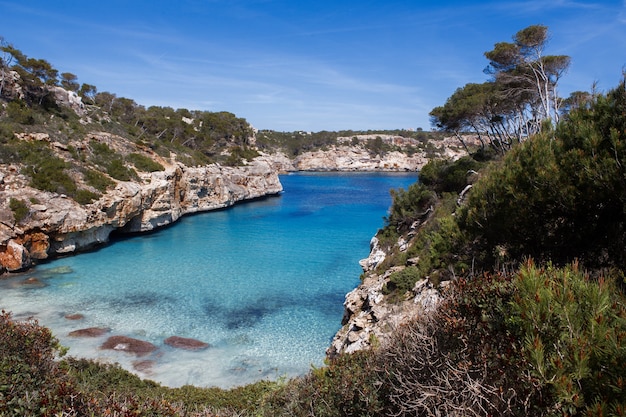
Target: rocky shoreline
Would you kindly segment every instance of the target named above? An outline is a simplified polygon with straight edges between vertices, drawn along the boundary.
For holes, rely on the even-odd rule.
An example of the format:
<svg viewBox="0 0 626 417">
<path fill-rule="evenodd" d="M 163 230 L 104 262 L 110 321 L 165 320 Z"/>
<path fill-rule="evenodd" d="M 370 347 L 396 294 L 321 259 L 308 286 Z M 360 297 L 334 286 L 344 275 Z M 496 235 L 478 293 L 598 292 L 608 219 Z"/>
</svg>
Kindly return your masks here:
<svg viewBox="0 0 626 417">
<path fill-rule="evenodd" d="M 215 165 L 200 167 L 188 167 L 179 163 L 169 164 L 164 171 L 142 173 L 140 182 L 120 182 L 93 204 L 81 205 L 66 196 L 32 189 L 14 166 L 0 166 L 0 273 L 22 271 L 34 265 L 37 261 L 90 249 L 107 242 L 114 231 L 122 233 L 137 233 L 151 231 L 175 222 L 183 215 L 228 207 L 241 201 L 279 194 L 283 190 L 277 172 L 267 160 L 260 159 L 240 167 L 226 167 Z M 9 206 L 12 197 L 28 202 L 28 216 L 17 223 Z"/>
</svg>

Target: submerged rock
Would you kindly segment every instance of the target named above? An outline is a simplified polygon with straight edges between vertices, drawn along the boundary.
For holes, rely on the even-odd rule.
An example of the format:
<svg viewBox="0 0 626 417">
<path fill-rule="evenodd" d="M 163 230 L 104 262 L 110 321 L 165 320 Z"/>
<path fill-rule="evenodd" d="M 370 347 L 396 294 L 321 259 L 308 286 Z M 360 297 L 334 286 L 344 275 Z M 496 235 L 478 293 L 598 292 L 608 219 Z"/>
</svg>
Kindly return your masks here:
<svg viewBox="0 0 626 417">
<path fill-rule="evenodd" d="M 80 314 L 68 314 L 64 316 L 65 319 L 72 320 L 80 320 L 84 318 L 84 315 Z"/>
<path fill-rule="evenodd" d="M 149 342 L 140 340 L 125 336 L 111 336 L 101 345 L 101 349 L 122 351 L 140 356 L 146 355 L 156 350 L 156 346 Z"/>
<path fill-rule="evenodd" d="M 199 350 L 208 348 L 210 346 L 209 344 L 195 339 L 176 336 L 172 336 L 164 340 L 165 344 L 173 347 L 188 350 Z"/>
<path fill-rule="evenodd" d="M 98 337 L 103 335 L 111 331 L 107 328 L 92 327 L 86 328 L 73 331 L 68 334 L 69 336 L 74 337 Z"/>
<path fill-rule="evenodd" d="M 132 362 L 133 368 L 137 371 L 149 374 L 151 373 L 152 369 L 156 363 L 155 361 L 151 360 L 142 360 L 140 361 L 134 361 Z"/>
<path fill-rule="evenodd" d="M 20 282 L 20 285 L 30 288 L 41 288 L 46 286 L 46 284 L 42 282 L 37 278 L 33 277 L 30 277 Z"/>
</svg>

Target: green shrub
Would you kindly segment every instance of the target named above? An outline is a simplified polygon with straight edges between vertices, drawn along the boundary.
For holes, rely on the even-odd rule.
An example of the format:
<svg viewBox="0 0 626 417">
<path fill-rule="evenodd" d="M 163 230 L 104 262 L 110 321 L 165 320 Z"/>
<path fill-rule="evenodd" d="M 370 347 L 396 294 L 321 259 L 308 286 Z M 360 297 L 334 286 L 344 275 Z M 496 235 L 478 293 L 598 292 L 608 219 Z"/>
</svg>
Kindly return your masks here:
<svg viewBox="0 0 626 417">
<path fill-rule="evenodd" d="M 29 209 L 27 205 L 21 200 L 13 198 L 10 198 L 9 205 L 10 208 L 13 213 L 14 218 L 17 224 L 23 220 L 27 217 L 29 213 Z"/>
<path fill-rule="evenodd" d="M 515 282 L 517 291 L 512 304 L 514 312 L 510 320 L 518 330 L 519 338 L 524 344 L 524 353 L 530 365 L 529 369 L 538 386 L 545 391 L 552 403 L 551 407 L 553 415 L 623 415 L 626 410 L 626 299 L 616 287 L 614 278 L 608 277 L 593 281 L 579 269 L 577 264 L 558 269 L 551 266 L 539 268 L 529 261 L 517 276 Z"/>
<path fill-rule="evenodd" d="M 380 384 L 380 378 L 371 364 L 373 357 L 372 352 L 357 352 L 353 354 L 341 356 L 325 367 L 313 369 L 307 376 L 290 381 L 279 390 L 266 396 L 259 414 L 263 416 L 276 416 L 295 417 L 314 416 L 323 417 L 346 416 L 362 417 L 373 416 L 383 416 L 385 399 Z"/>
<path fill-rule="evenodd" d="M 35 115 L 34 111 L 23 102 L 19 100 L 8 102 L 6 109 L 9 120 L 13 121 L 13 122 L 25 125 L 31 125 L 35 123 Z"/>
<path fill-rule="evenodd" d="M 231 153 L 227 159 L 226 158 L 225 164 L 231 166 L 238 166 L 242 165 L 244 160 L 249 161 L 260 155 L 257 151 L 246 146 L 243 147 L 237 146 L 230 148 Z"/>
<path fill-rule="evenodd" d="M 571 113 L 566 120 L 557 126 L 556 132 L 536 136 L 511 150 L 501 163 L 494 167 L 477 182 L 459 216 L 461 227 L 473 235 L 486 257 L 485 264 L 493 263 L 496 257 L 490 252 L 498 246 L 512 260 L 519 261 L 528 255 L 540 261 L 550 260 L 562 266 L 578 258 L 588 267 L 624 266 L 626 262 L 626 214 L 623 203 L 626 199 L 626 125 L 624 114 L 626 110 L 626 92 L 623 84 L 606 96 L 601 96 L 588 108 L 582 108 Z"/>
<path fill-rule="evenodd" d="M 163 171 L 165 168 L 161 164 L 142 154 L 132 153 L 127 156 L 127 158 L 137 169 L 141 171 L 148 172 Z"/>
<path fill-rule="evenodd" d="M 14 130 L 10 124 L 2 122 L 0 122 L 0 144 L 4 144 L 15 138 L 14 134 Z"/>
<path fill-rule="evenodd" d="M 105 175 L 98 171 L 91 169 L 85 169 L 83 172 L 83 176 L 86 183 L 101 192 L 105 192 L 110 187 L 114 185 L 114 182 Z"/>
<path fill-rule="evenodd" d="M 421 183 L 439 194 L 446 192 L 454 192 L 459 193 L 465 188 L 468 183 L 468 178 L 472 172 L 476 172 L 481 168 L 481 164 L 470 157 L 464 157 L 455 161 L 436 159 L 432 159 L 419 171 L 419 179 Z"/>
<path fill-rule="evenodd" d="M 92 151 L 93 155 L 96 160 L 106 161 L 111 159 L 114 157 L 115 153 L 106 143 L 102 143 L 94 140 L 91 140 L 89 144 Z"/>
<path fill-rule="evenodd" d="M 106 167 L 107 173 L 111 177 L 121 181 L 130 181 L 137 178 L 135 171 L 125 166 L 122 159 L 112 159 Z"/>
<path fill-rule="evenodd" d="M 60 194 L 66 194 L 71 196 L 75 194 L 77 189 L 75 182 L 64 170 L 69 168 L 69 164 L 57 157 L 50 155 L 47 159 L 38 161 L 36 165 L 28 165 L 22 172 L 31 177 L 30 185 L 34 188 L 41 190 L 59 193 Z"/>
<path fill-rule="evenodd" d="M 100 198 L 100 194 L 92 192 L 88 190 L 84 189 L 78 189 L 73 197 L 73 199 L 77 202 L 82 205 L 88 204 Z"/>
<path fill-rule="evenodd" d="M 389 214 L 385 219 L 386 227 L 390 227 L 395 228 L 398 232 L 406 231 L 411 227 L 413 223 L 419 220 L 424 220 L 433 209 L 433 205 L 436 203 L 437 197 L 433 191 L 429 190 L 421 183 L 416 183 L 409 186 L 407 190 L 401 189 L 395 190 L 391 190 L 392 199 L 393 199 Z"/>
<path fill-rule="evenodd" d="M 395 292 L 400 298 L 407 292 L 413 289 L 416 282 L 423 278 L 419 269 L 415 266 L 409 266 L 401 270 L 393 273 L 389 277 L 389 282 L 384 285 L 383 292 L 384 294 L 388 294 Z"/>
<path fill-rule="evenodd" d="M 54 358 L 63 353 L 64 351 L 48 329 L 40 326 L 34 321 L 17 322 L 12 319 L 10 313 L 3 311 L 0 315 L 0 415 L 13 416 L 50 416 L 59 415 L 64 412 L 82 412 L 80 402 L 75 397 L 76 393 L 71 383 Z"/>
</svg>

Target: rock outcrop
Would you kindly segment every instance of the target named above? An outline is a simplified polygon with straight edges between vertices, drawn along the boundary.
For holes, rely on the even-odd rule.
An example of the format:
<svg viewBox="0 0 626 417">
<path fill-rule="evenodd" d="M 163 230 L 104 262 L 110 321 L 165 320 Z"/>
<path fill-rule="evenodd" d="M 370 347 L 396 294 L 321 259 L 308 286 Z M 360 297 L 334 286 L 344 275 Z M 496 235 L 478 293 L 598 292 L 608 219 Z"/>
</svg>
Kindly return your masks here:
<svg viewBox="0 0 626 417">
<path fill-rule="evenodd" d="M 259 160 L 240 167 L 225 167 L 217 165 L 190 167 L 177 163 L 169 164 L 164 171 L 142 174 L 141 182 L 117 182 L 116 187 L 91 204 L 81 205 L 66 196 L 37 190 L 29 187 L 26 178 L 13 166 L 0 165 L 0 262 L 0 273 L 26 269 L 38 260 L 89 249 L 108 241 L 111 232 L 133 233 L 150 231 L 173 223 L 183 215 L 227 207 L 241 201 L 280 193 L 282 189 L 277 173 L 267 161 Z M 17 222 L 9 206 L 12 199 L 18 199 L 27 206 L 28 214 Z"/>
<path fill-rule="evenodd" d="M 363 282 L 355 289 L 347 294 L 344 303 L 344 315 L 342 321 L 342 327 L 335 335 L 326 353 L 330 359 L 344 353 L 352 353 L 359 350 L 367 349 L 373 346 L 388 341 L 398 327 L 421 314 L 425 314 L 435 309 L 449 281 L 443 281 L 437 288 L 426 279 L 418 281 L 410 292 L 406 294 L 404 300 L 399 302 L 388 302 L 383 293 L 383 289 L 391 274 L 405 267 L 393 267 L 387 270 L 381 275 L 375 272 L 376 266 L 385 259 L 386 253 L 379 248 L 377 238 L 372 238 L 370 256 L 360 262 L 364 272 Z"/>
</svg>

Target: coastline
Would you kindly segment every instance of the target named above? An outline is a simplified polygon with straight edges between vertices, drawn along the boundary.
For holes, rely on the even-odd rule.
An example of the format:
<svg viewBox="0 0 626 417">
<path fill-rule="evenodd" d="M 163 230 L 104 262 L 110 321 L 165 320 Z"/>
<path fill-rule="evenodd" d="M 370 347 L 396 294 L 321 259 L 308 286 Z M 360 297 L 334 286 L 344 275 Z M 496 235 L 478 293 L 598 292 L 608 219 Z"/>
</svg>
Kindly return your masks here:
<svg viewBox="0 0 626 417">
<path fill-rule="evenodd" d="M 152 231 L 176 222 L 181 216 L 231 207 L 240 202 L 280 194 L 283 189 L 276 171 L 266 161 L 260 160 L 241 167 L 224 167 L 217 165 L 201 167 L 188 167 L 181 164 L 172 164 L 162 171 L 142 175 L 141 182 L 120 182 L 97 201 L 91 204 L 81 205 L 65 196 L 32 189 L 19 176 L 3 175 L 0 196 L 6 207 L 0 211 L 0 277 L 5 273 L 25 271 L 40 261 L 93 249 L 108 242 L 111 234 L 138 234 Z M 8 205 L 9 200 L 20 197 L 29 199 L 30 203 L 28 216 L 22 222 L 16 222 Z"/>
</svg>

